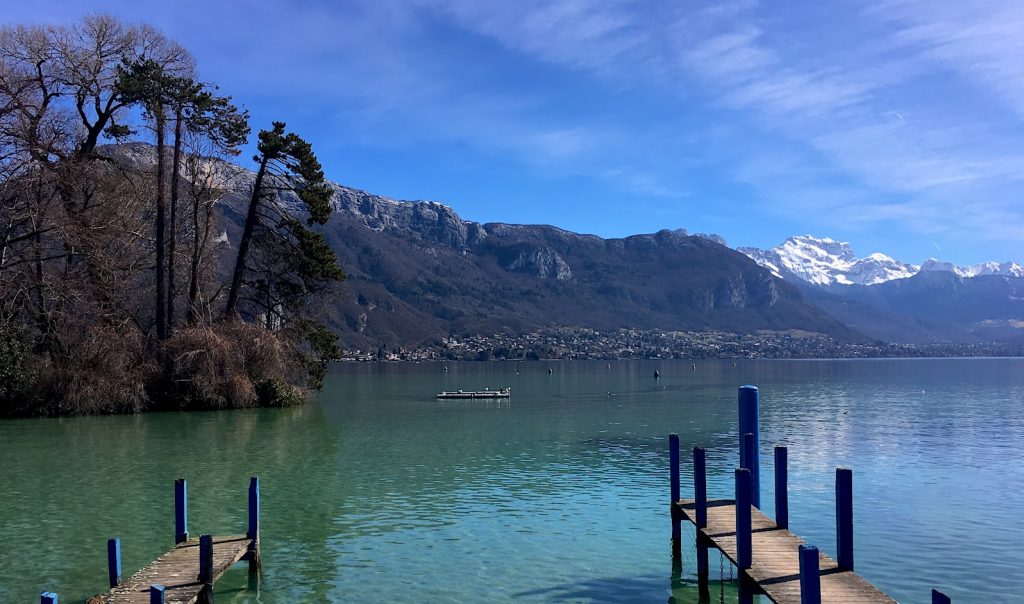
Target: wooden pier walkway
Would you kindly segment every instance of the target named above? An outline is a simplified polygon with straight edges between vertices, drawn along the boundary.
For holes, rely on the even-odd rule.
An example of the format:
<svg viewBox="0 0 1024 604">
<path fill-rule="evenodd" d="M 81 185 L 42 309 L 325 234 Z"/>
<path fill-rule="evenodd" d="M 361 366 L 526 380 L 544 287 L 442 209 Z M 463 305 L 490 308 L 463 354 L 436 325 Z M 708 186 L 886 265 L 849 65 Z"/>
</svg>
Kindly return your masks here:
<svg viewBox="0 0 1024 604">
<path fill-rule="evenodd" d="M 750 568 L 744 571 L 774 603 L 784 604 L 801 602 L 800 574 L 798 549 L 805 541 L 784 528 L 779 528 L 774 521 L 753 507 L 751 513 L 752 560 Z M 820 593 L 821 602 L 844 604 L 872 604 L 897 602 L 852 571 L 840 570 L 837 562 L 823 553 L 819 553 Z M 737 564 L 736 508 L 734 500 L 712 500 L 707 503 L 707 527 L 699 530 L 709 543 L 721 551 L 733 564 Z M 674 504 L 681 516 L 697 526 L 695 500 L 682 499 Z"/>
<path fill-rule="evenodd" d="M 192 604 L 199 601 L 208 584 L 200 579 L 200 539 L 191 539 L 177 545 L 167 553 L 161 556 L 112 589 L 104 598 L 105 604 L 149 604 L 152 600 L 151 585 L 159 585 L 164 587 L 164 604 Z M 212 537 L 212 571 L 208 579 L 211 585 L 238 561 L 249 558 L 257 543 L 245 535 Z"/>
</svg>

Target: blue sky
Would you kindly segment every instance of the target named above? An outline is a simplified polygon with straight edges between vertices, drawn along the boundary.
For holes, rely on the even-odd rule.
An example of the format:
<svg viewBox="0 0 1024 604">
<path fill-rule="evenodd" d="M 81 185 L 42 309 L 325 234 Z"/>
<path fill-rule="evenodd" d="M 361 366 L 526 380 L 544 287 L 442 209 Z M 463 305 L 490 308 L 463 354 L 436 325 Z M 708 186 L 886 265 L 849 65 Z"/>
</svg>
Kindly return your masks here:
<svg viewBox="0 0 1024 604">
<path fill-rule="evenodd" d="M 1024 3 L 997 1 L 884 0 L 663 2 L 612 0 L 438 0 L 170 2 L 34 0 L 5 7 L 4 22 L 72 22 L 86 12 L 106 11 L 127 20 L 149 22 L 191 49 L 202 75 L 252 111 L 254 130 L 280 119 L 312 142 L 331 180 L 397 198 L 440 200 L 471 220 L 549 224 L 608 237 L 674 228 L 719 233 L 733 245 L 771 247 L 791 235 L 808 233 L 850 241 L 859 256 L 878 251 L 915 263 L 932 256 L 962 264 L 991 260 L 1024 260 L 1024 34 Z"/>
</svg>

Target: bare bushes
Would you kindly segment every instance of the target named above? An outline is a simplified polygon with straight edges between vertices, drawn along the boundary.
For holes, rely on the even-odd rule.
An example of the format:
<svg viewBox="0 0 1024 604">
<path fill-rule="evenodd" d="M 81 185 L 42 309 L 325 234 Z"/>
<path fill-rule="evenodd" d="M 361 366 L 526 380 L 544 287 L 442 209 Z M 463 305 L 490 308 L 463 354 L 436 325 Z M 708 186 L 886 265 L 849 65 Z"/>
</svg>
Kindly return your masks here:
<svg viewBox="0 0 1024 604">
<path fill-rule="evenodd" d="M 206 409 L 239 408 L 258 406 L 280 406 L 305 401 L 304 393 L 290 384 L 295 378 L 291 360 L 292 355 L 285 344 L 273 333 L 261 327 L 236 321 L 207 326 L 179 329 L 167 340 L 164 350 L 167 366 L 167 393 L 160 397 L 159 406 L 173 408 L 202 408 Z"/>
<path fill-rule="evenodd" d="M 50 387 L 51 412 L 59 414 L 131 413 L 143 410 L 149 401 L 145 386 L 156 373 L 157 368 L 145 355 L 143 337 L 137 329 L 128 327 L 119 330 L 102 324 L 88 329 L 84 337 L 65 352 L 65 362 L 60 364 L 52 376 Z"/>
</svg>

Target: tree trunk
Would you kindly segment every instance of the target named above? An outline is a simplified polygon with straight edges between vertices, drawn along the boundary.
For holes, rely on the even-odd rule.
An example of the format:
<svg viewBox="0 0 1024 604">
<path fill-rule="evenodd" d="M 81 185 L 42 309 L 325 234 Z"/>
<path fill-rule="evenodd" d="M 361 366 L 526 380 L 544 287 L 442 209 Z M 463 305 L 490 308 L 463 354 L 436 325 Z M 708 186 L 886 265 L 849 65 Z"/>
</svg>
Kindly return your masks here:
<svg viewBox="0 0 1024 604">
<path fill-rule="evenodd" d="M 158 340 L 164 340 L 167 336 L 165 269 L 165 240 L 166 200 L 164 194 L 164 142 L 165 118 L 162 106 L 157 108 L 156 115 L 156 151 L 157 155 L 156 170 L 156 209 L 155 226 L 156 234 L 155 238 L 156 256 L 156 328 Z"/>
<path fill-rule="evenodd" d="M 240 242 L 224 316 L 230 319 L 235 313 L 235 309 L 241 288 L 247 255 L 252 235 L 258 219 L 258 208 L 262 185 L 267 169 L 268 158 L 265 154 L 261 160 L 260 166 L 256 177 L 244 227 Z"/>
<path fill-rule="evenodd" d="M 199 196 L 194 194 L 193 189 L 192 200 L 192 214 L 193 240 L 189 279 L 188 302 L 188 325 L 194 325 L 198 323 L 200 316 L 197 305 L 198 301 L 199 268 L 202 260 L 202 244 L 205 244 L 205 236 L 201 242 L 200 233 L 199 207 L 200 205 Z"/>
<path fill-rule="evenodd" d="M 180 162 L 182 140 L 182 109 L 180 105 L 176 108 L 174 142 L 170 188 L 170 222 L 168 248 L 168 274 L 167 297 L 167 327 L 169 332 L 174 327 L 175 317 L 175 261 L 177 230 L 177 205 L 179 192 Z"/>
</svg>

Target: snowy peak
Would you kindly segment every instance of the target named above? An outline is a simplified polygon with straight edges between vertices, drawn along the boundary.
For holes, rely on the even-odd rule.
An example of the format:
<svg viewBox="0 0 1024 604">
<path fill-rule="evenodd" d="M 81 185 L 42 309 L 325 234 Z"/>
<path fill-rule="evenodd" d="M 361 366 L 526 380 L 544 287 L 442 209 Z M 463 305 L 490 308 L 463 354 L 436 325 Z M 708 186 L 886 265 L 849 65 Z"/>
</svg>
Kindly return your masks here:
<svg viewBox="0 0 1024 604">
<path fill-rule="evenodd" d="M 1004 262 L 1000 263 L 992 261 L 965 267 L 957 266 L 951 263 L 929 258 L 921 267 L 920 271 L 942 271 L 951 272 L 963 278 L 970 278 L 982 275 L 994 275 L 1014 277 L 1024 277 L 1024 267 L 1014 262 Z"/>
<path fill-rule="evenodd" d="M 1024 277 L 1024 267 L 1014 262 L 988 262 L 970 266 L 959 266 L 932 258 L 924 262 L 921 266 L 905 263 L 881 253 L 873 253 L 863 258 L 857 258 L 849 244 L 828 238 L 820 238 L 806 235 L 791 237 L 781 244 L 768 250 L 756 248 L 736 248 L 781 279 L 798 279 L 822 286 L 837 285 L 872 285 L 898 279 L 908 278 L 922 271 L 939 272 L 950 272 L 962 278 L 971 278 L 982 275 L 997 275 L 1011 277 Z"/>
<path fill-rule="evenodd" d="M 849 244 L 829 238 L 821 238 L 805 235 L 790 237 L 780 245 L 768 250 L 761 250 L 757 248 L 737 248 L 740 252 L 745 254 L 780 278 L 794 277 L 814 284 L 826 286 L 835 284 L 846 285 L 856 284 L 869 285 L 912 276 L 917 273 L 918 267 L 898 261 L 884 254 L 874 253 L 864 258 L 857 258 Z"/>
</svg>

